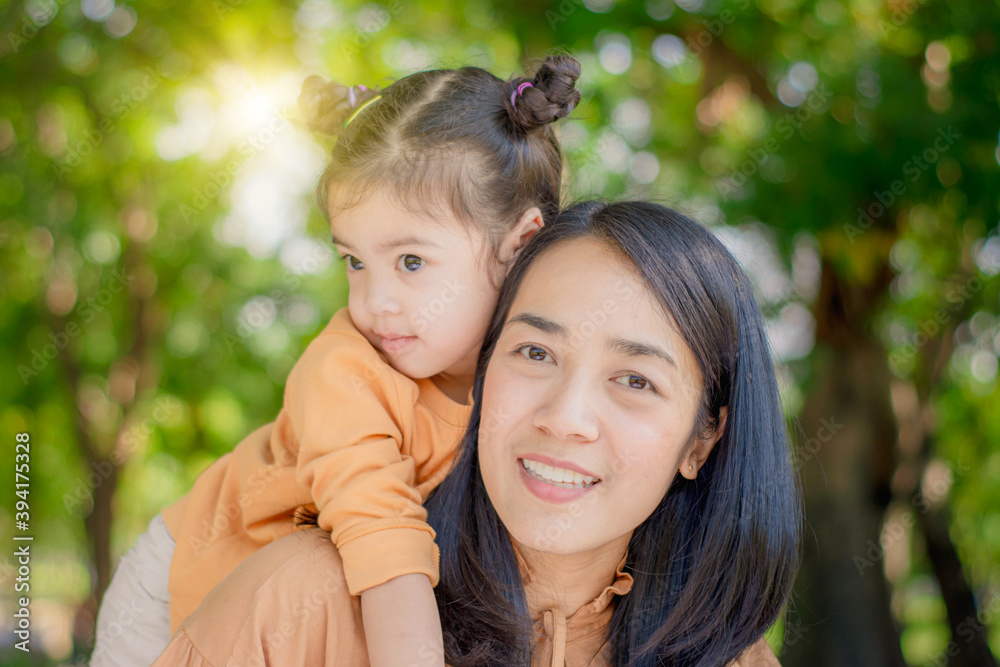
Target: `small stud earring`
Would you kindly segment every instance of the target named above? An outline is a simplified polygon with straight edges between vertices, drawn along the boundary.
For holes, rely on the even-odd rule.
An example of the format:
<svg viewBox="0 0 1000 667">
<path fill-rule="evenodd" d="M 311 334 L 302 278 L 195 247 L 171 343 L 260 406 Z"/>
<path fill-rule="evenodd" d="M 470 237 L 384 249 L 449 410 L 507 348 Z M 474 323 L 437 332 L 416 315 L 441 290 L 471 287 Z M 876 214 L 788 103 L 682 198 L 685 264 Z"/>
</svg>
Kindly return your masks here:
<svg viewBox="0 0 1000 667">
<path fill-rule="evenodd" d="M 694 470 L 694 468 L 693 464 L 689 464 L 689 470 Z"/>
</svg>

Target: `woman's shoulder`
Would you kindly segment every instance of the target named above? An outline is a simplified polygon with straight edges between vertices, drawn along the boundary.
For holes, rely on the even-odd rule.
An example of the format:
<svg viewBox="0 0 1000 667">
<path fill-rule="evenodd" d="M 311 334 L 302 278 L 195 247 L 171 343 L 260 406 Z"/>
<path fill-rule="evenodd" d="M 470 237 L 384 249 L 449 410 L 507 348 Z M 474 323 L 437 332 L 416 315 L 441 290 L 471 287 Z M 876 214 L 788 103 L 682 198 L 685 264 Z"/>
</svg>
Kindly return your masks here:
<svg viewBox="0 0 1000 667">
<path fill-rule="evenodd" d="M 780 663 L 765 639 L 762 638 L 755 644 L 745 651 L 736 662 L 731 663 L 729 667 L 780 667 Z"/>
<path fill-rule="evenodd" d="M 316 526 L 312 526 L 291 533 L 258 550 L 245 561 L 217 589 L 220 593 L 239 594 L 256 598 L 258 602 L 269 596 L 295 600 L 301 596 L 331 599 L 338 599 L 338 592 L 349 598 L 341 557 L 327 532 Z"/>
<path fill-rule="evenodd" d="M 289 661 L 279 664 L 311 664 L 334 651 L 361 657 L 364 652 L 362 625 L 358 600 L 349 594 L 340 557 L 327 532 L 315 527 L 294 532 L 257 551 L 242 563 L 206 597 L 201 606 L 183 622 L 172 643 L 182 642 L 175 649 L 198 655 L 211 664 L 231 664 L 226 660 L 239 656 L 246 660 L 278 652 Z"/>
</svg>

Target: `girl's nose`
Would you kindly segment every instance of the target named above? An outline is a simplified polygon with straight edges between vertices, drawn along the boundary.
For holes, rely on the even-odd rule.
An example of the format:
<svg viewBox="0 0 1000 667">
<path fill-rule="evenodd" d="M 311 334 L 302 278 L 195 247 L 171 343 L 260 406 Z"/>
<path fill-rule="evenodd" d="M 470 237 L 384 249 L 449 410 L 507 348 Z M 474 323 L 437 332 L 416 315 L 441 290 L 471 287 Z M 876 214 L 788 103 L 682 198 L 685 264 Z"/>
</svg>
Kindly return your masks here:
<svg viewBox="0 0 1000 667">
<path fill-rule="evenodd" d="M 594 403 L 593 389 L 584 382 L 562 381 L 553 384 L 535 411 L 533 421 L 535 426 L 556 439 L 589 442 L 596 440 L 599 434 L 599 421 L 592 407 Z"/>
<path fill-rule="evenodd" d="M 400 314 L 402 310 L 401 304 L 391 284 L 391 280 L 374 278 L 369 275 L 365 289 L 364 305 L 367 311 L 373 315 L 383 315 L 388 314 L 393 315 Z"/>
</svg>

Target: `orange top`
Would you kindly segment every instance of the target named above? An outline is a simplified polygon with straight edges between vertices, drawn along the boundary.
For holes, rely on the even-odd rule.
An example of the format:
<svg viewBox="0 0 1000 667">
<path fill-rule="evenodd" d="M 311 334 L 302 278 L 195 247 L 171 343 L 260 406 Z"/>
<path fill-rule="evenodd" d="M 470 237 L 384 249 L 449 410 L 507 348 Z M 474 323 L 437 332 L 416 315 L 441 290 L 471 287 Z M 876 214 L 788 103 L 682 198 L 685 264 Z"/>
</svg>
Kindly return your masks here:
<svg viewBox="0 0 1000 667">
<path fill-rule="evenodd" d="M 153 667 L 193 666 L 197 667 L 336 664 L 340 667 L 369 667 L 359 600 L 348 592 L 341 559 L 324 534 L 315 528 L 296 532 L 255 553 L 206 597 L 204 603 L 183 622 Z M 605 632 L 613 610 L 613 600 L 631 591 L 632 577 L 623 571 L 624 557 L 614 572 L 608 571 L 601 577 L 610 584 L 597 597 L 567 617 L 557 609 L 543 611 L 535 616 L 531 666 L 536 667 L 603 667 L 609 664 L 605 652 Z M 763 638 L 729 667 L 781 667 Z M 533 577 L 523 559 L 519 559 L 527 593 L 531 587 L 545 587 L 548 583 Z M 552 598 L 540 590 L 535 599 Z"/>
<path fill-rule="evenodd" d="M 168 584 L 172 630 L 197 607 L 208 592 L 253 552 L 294 530 L 293 511 L 306 505 L 318 511 L 318 522 L 339 549 L 350 594 L 355 595 L 403 574 L 425 573 L 435 586 L 438 579 L 438 553 L 422 502 L 447 474 L 472 408 L 453 402 L 428 379 L 413 380 L 393 369 L 354 326 L 346 308 L 338 312 L 297 361 L 286 383 L 283 408 L 275 421 L 256 430 L 228 454 L 217 460 L 198 477 L 191 492 L 162 512 L 168 528 L 176 543 Z"/>
</svg>

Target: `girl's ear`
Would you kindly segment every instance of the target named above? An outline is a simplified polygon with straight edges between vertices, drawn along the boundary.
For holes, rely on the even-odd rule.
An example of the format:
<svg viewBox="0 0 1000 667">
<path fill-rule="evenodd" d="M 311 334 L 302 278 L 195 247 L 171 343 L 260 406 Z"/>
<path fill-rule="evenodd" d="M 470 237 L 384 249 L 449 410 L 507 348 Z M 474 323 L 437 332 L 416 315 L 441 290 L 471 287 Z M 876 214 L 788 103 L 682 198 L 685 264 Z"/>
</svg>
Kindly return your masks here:
<svg viewBox="0 0 1000 667">
<path fill-rule="evenodd" d="M 696 439 L 688 455 L 682 460 L 679 472 L 686 478 L 692 480 L 697 477 L 698 472 L 707 459 L 713 448 L 724 432 L 728 415 L 728 406 L 722 406 L 720 410 L 718 419 L 712 432 Z"/>
<path fill-rule="evenodd" d="M 514 227 L 505 237 L 500 256 L 507 264 L 516 258 L 535 234 L 545 225 L 539 208 L 533 207 L 525 211 Z"/>
</svg>

